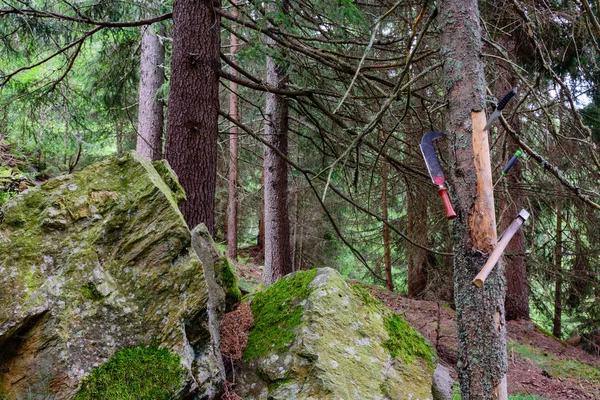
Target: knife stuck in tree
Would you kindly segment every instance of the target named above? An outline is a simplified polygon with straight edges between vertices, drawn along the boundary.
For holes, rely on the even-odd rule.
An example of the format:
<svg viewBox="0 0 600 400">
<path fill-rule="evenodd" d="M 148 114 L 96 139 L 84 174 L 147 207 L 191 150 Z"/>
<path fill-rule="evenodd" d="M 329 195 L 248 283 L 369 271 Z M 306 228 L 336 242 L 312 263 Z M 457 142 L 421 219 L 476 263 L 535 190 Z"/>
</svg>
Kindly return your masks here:
<svg viewBox="0 0 600 400">
<path fill-rule="evenodd" d="M 439 138 L 446 137 L 445 133 L 437 132 L 427 132 L 423 137 L 420 146 L 429 174 L 434 184 L 438 185 L 438 192 L 445 207 L 447 219 L 452 219 L 456 217 L 456 214 L 453 209 L 449 197 L 447 189 L 444 185 L 445 183 L 445 178 L 434 146 L 433 141 Z"/>
</svg>

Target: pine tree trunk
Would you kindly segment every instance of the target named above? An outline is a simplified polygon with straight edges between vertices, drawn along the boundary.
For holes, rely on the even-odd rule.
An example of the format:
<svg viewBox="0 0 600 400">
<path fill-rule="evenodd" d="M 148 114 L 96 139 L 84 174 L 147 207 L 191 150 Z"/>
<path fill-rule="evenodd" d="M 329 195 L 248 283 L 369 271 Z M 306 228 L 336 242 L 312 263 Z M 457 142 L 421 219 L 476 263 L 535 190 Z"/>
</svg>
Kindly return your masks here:
<svg viewBox="0 0 600 400">
<path fill-rule="evenodd" d="M 519 229 L 515 234 L 506 248 L 505 253 L 505 274 L 507 285 L 507 289 L 505 301 L 506 320 L 515 320 L 521 318 L 529 319 L 529 288 L 528 284 L 525 251 L 525 236 L 523 230 Z M 515 188 L 520 183 L 522 175 L 522 168 L 518 161 L 511 169 L 509 174 L 504 178 L 509 188 L 508 194 L 505 191 L 500 207 L 502 216 L 500 226 L 502 231 L 507 228 L 523 207 L 523 198 L 515 191 L 511 191 L 510 188 Z M 511 140 L 507 147 L 507 156 L 503 165 L 508 161 L 519 147 L 518 145 Z"/>
<path fill-rule="evenodd" d="M 394 289 L 392 274 L 391 256 L 390 239 L 390 234 L 388 225 L 383 222 L 383 233 L 384 255 L 384 261 L 386 276 L 386 286 L 389 291 L 393 291 Z M 382 214 L 383 220 L 388 221 L 387 188 L 388 175 L 387 166 L 387 160 L 382 160 Z"/>
<path fill-rule="evenodd" d="M 165 51 L 158 35 L 152 32 L 152 27 L 148 25 L 142 27 L 141 61 L 140 68 L 138 115 L 138 131 L 136 143 L 136 150 L 139 155 L 155 160 L 160 160 L 162 156 L 162 139 L 164 118 L 163 101 L 157 98 L 157 93 L 164 82 L 164 74 L 163 67 L 165 60 Z"/>
<path fill-rule="evenodd" d="M 265 171 L 264 190 L 265 253 L 265 262 L 263 280 L 265 284 L 270 285 L 292 271 L 290 244 L 290 228 L 287 204 L 288 198 L 288 188 L 287 165 L 284 159 L 268 146 L 265 146 L 264 171 Z M 287 99 L 283 96 L 267 92 L 266 103 L 265 140 L 283 154 L 287 154 L 288 108 Z M 284 87 L 286 77 L 280 65 L 271 57 L 267 57 L 267 85 L 279 88 Z M 275 42 L 269 38 L 266 43 L 271 49 L 275 49 Z M 275 3 L 271 3 L 270 8 L 275 11 Z"/>
<path fill-rule="evenodd" d="M 117 155 L 118 154 L 122 154 L 124 152 L 123 143 L 124 139 L 123 135 L 123 131 L 122 124 L 121 120 L 117 118 L 115 122 L 116 134 Z"/>
<path fill-rule="evenodd" d="M 408 209 L 408 234 L 418 243 L 427 245 L 427 203 L 423 201 L 424 197 L 417 187 L 411 187 L 406 193 Z M 408 296 L 412 298 L 421 298 L 426 290 L 427 282 L 427 256 L 426 251 L 410 244 L 407 250 L 408 256 Z"/>
<path fill-rule="evenodd" d="M 457 366 L 463 400 L 486 399 L 507 399 L 506 378 L 507 365 L 504 305 L 505 288 L 504 270 L 501 262 L 495 267 L 482 288 L 475 287 L 471 281 L 484 264 L 497 242 L 489 147 L 487 132 L 482 132 L 486 122 L 484 110 L 486 86 L 481 58 L 481 28 L 479 22 L 479 8 L 477 0 L 442 0 L 440 6 L 440 24 L 448 107 L 446 126 L 452 158 L 449 178 L 456 218 L 453 223 L 454 233 L 454 272 L 458 335 L 458 359 Z"/>
<path fill-rule="evenodd" d="M 230 127 L 229 146 L 230 155 L 229 166 L 228 203 L 227 216 L 227 256 L 233 260 L 237 260 L 237 250 L 238 244 L 237 240 L 238 202 L 237 190 L 238 184 L 238 127 L 232 123 Z M 238 95 L 237 97 L 238 86 L 236 82 L 230 81 L 229 108 L 229 116 L 236 121 L 239 121 L 238 104 Z M 232 62 L 236 63 L 235 57 L 238 45 L 237 38 L 234 33 L 231 33 L 230 50 Z M 237 77 L 237 70 L 232 67 L 231 74 Z M 237 16 L 237 10 L 234 6 L 232 13 Z M 232 5 L 236 6 L 235 0 L 231 0 Z M 235 33 L 235 26 L 233 29 Z"/>
<path fill-rule="evenodd" d="M 260 193 L 259 214 L 257 240 L 258 253 L 264 257 L 265 235 L 264 211 L 265 207 L 264 187 L 265 181 L 265 172 L 264 167 L 261 172 L 261 189 Z"/>
<path fill-rule="evenodd" d="M 559 194 L 557 198 L 556 231 L 555 256 L 555 285 L 554 308 L 553 331 L 553 335 L 558 338 L 561 338 L 562 334 L 562 224 L 563 220 L 562 211 L 562 199 Z"/>
<path fill-rule="evenodd" d="M 514 235 L 505 250 L 505 274 L 507 285 L 505 304 L 506 320 L 515 320 L 521 318 L 529 319 L 529 290 L 527 278 L 524 231 L 520 229 Z M 517 162 L 511 169 L 506 177 L 500 178 L 505 181 L 500 183 L 497 188 L 507 185 L 508 191 L 501 191 L 500 204 L 500 230 L 504 231 L 518 214 L 523 207 L 523 200 L 518 190 L 514 190 L 522 180 L 522 171 L 521 162 Z M 514 78 L 500 80 L 500 84 L 496 88 L 498 96 L 502 96 L 516 86 L 516 82 Z M 502 168 L 520 147 L 513 140 L 507 139 L 506 156 L 501 164 Z M 514 128 L 518 130 L 519 122 L 517 118 L 512 123 Z M 508 48 L 514 48 L 514 42 L 510 41 L 504 45 Z M 514 103 L 519 102 L 515 98 Z"/>
<path fill-rule="evenodd" d="M 172 53 L 166 148 L 166 158 L 178 176 L 188 198 L 180 208 L 190 229 L 202 222 L 206 225 L 210 233 L 214 234 L 214 204 L 216 177 L 217 155 L 218 112 L 219 108 L 218 87 L 218 79 L 220 40 L 219 19 L 214 9 L 220 7 L 219 0 L 176 0 L 173 9 L 174 40 Z"/>
</svg>

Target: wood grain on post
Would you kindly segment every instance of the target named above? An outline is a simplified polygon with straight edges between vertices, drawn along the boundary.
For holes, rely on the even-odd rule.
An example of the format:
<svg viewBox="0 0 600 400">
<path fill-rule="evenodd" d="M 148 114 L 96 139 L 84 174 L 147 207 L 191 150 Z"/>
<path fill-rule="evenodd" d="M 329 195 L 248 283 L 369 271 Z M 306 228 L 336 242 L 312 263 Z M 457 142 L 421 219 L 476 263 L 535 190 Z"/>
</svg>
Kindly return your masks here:
<svg viewBox="0 0 600 400">
<path fill-rule="evenodd" d="M 477 196 L 475 200 L 475 204 L 469 217 L 469 224 L 473 248 L 482 252 L 487 253 L 491 252 L 497 241 L 495 211 L 494 206 L 493 185 L 488 138 L 488 134 L 483 129 L 486 124 L 486 119 L 484 111 L 471 113 L 472 125 L 473 130 L 472 135 L 474 162 L 477 180 Z"/>
</svg>

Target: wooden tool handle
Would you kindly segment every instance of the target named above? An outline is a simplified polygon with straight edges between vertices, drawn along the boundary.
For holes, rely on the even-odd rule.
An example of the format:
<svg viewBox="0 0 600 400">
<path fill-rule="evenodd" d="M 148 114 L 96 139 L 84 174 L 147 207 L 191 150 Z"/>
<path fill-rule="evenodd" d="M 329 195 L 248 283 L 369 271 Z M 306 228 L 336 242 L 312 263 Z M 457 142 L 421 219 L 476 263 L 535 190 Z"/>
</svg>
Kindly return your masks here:
<svg viewBox="0 0 600 400">
<path fill-rule="evenodd" d="M 517 218 L 515 218 L 511 224 L 501 236 L 501 239 L 495 248 L 484 266 L 473 280 L 472 282 L 476 287 L 481 288 L 484 284 L 486 279 L 500 258 L 504 250 L 514 235 L 518 230 L 525 220 L 529 217 L 529 213 L 523 209 Z"/>
<path fill-rule="evenodd" d="M 445 187 L 441 187 L 437 190 L 441 198 L 445 208 L 446 212 L 447 219 L 453 219 L 457 216 L 451 204 L 447 189 Z"/>
</svg>

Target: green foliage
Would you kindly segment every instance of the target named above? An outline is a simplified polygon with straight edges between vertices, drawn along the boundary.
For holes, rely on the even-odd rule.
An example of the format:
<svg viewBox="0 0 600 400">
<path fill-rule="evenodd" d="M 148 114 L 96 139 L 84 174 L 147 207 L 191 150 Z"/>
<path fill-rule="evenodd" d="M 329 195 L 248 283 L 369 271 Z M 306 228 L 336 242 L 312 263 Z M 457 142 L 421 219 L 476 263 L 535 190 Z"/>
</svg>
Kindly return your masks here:
<svg viewBox="0 0 600 400">
<path fill-rule="evenodd" d="M 302 271 L 281 279 L 263 292 L 256 293 L 251 302 L 251 307 L 254 318 L 254 326 L 250 332 L 246 348 L 243 356 L 245 360 L 253 360 L 272 351 L 283 352 L 291 343 L 295 337 L 294 329 L 302 322 L 302 308 L 300 304 L 309 294 L 312 290 L 308 287 L 316 275 L 316 269 L 306 271 Z"/>
<path fill-rule="evenodd" d="M 165 348 L 160 349 L 154 346 L 144 347 L 143 346 L 124 349 L 117 351 L 109 361 L 93 370 L 82 382 L 79 390 L 74 400 L 97 400 L 101 399 L 122 400 L 136 399 L 141 400 L 170 400 L 184 381 L 185 371 L 180 365 L 180 357 L 171 353 Z"/>
<path fill-rule="evenodd" d="M 407 364 L 414 362 L 417 358 L 421 358 L 425 360 L 432 369 L 435 357 L 435 353 L 432 347 L 425 340 L 422 336 L 403 319 L 395 314 L 384 318 L 384 325 L 386 330 L 389 335 L 389 339 L 383 343 L 383 347 L 389 352 L 392 357 L 399 357 Z"/>
<path fill-rule="evenodd" d="M 576 361 L 565 359 L 560 359 L 555 355 L 551 353 L 547 353 L 539 349 L 523 344 L 512 341 L 509 344 L 509 351 L 515 352 L 531 360 L 541 369 L 547 372 L 550 376 L 555 377 L 569 379 L 583 379 L 600 384 L 600 370 L 597 369 L 590 365 Z"/>
</svg>

